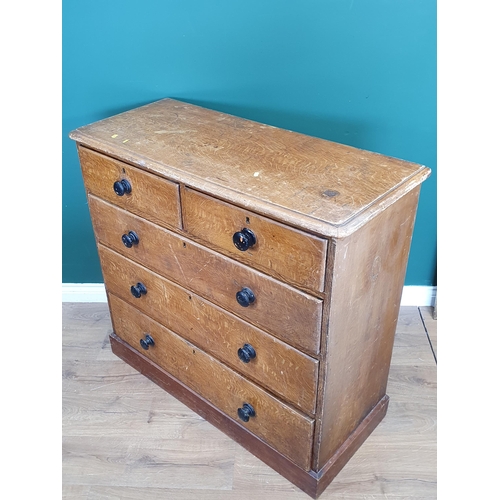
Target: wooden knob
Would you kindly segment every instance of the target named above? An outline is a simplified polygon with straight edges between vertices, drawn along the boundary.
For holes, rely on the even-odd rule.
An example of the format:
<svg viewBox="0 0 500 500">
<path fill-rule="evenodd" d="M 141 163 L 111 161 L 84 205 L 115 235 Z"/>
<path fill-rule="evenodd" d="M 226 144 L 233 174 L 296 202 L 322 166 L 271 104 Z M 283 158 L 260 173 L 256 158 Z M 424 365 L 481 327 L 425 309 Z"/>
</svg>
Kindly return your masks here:
<svg viewBox="0 0 500 500">
<path fill-rule="evenodd" d="M 134 245 L 137 245 L 139 242 L 139 238 L 137 234 L 133 231 L 129 231 L 128 234 L 123 234 L 122 237 L 122 241 L 124 245 L 128 248 L 130 248 Z"/>
<path fill-rule="evenodd" d="M 252 247 L 256 242 L 256 236 L 251 230 L 247 228 L 243 228 L 241 231 L 234 233 L 233 238 L 233 242 L 236 247 L 241 251 L 245 251 Z"/>
<path fill-rule="evenodd" d="M 148 350 L 151 345 L 152 348 L 155 344 L 153 338 L 148 334 L 146 334 L 144 338 L 145 339 L 140 339 L 140 343 L 141 347 L 145 350 Z"/>
<path fill-rule="evenodd" d="M 131 292 L 134 297 L 139 298 L 143 295 L 147 294 L 147 290 L 144 284 L 140 282 L 139 281 L 136 285 L 132 285 L 131 288 Z"/>
<path fill-rule="evenodd" d="M 238 303 L 243 307 L 247 307 L 255 301 L 255 296 L 251 289 L 245 287 L 236 293 L 236 298 Z"/>
<path fill-rule="evenodd" d="M 247 403 L 244 403 L 241 408 L 238 408 L 237 412 L 239 417 L 242 421 L 247 422 L 249 421 L 250 417 L 255 417 L 255 411 L 251 405 Z"/>
<path fill-rule="evenodd" d="M 256 357 L 256 352 L 254 348 L 249 344 L 244 344 L 243 348 L 238 349 L 238 355 L 239 359 L 245 363 L 249 363 L 250 361 Z"/>
<path fill-rule="evenodd" d="M 123 180 L 116 181 L 113 186 L 114 191 L 118 196 L 122 196 L 126 194 L 130 194 L 132 190 L 132 187 L 130 183 L 127 179 L 121 179 Z"/>
</svg>

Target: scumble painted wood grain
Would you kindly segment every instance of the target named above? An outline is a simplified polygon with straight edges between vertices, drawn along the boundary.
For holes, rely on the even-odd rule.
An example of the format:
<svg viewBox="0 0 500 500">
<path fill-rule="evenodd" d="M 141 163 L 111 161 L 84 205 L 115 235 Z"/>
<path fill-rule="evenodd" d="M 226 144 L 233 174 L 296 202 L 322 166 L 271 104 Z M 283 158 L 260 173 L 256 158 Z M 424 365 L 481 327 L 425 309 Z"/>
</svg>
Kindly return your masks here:
<svg viewBox="0 0 500 500">
<path fill-rule="evenodd" d="M 250 211 L 241 209 L 186 188 L 182 193 L 183 217 L 184 227 L 187 232 L 212 245 L 218 250 L 240 261 L 269 273 L 277 278 L 306 288 L 310 290 L 322 292 L 324 288 L 327 244 L 327 240 L 305 233 L 258 215 Z M 245 251 L 238 250 L 233 243 L 233 234 L 245 228 L 250 229 L 256 236 L 256 244 Z"/>
<path fill-rule="evenodd" d="M 139 266 L 125 260 L 115 259 L 112 265 L 108 265 L 105 255 L 104 271 L 108 290 L 113 295 L 109 295 L 109 304 L 114 317 L 120 317 L 123 307 L 120 298 L 182 336 L 242 374 L 256 381 L 271 391 L 281 396 L 307 413 L 311 414 L 315 413 L 317 379 L 319 362 L 204 300 L 200 297 Z M 125 284 L 134 279 L 141 279 L 147 284 L 148 294 L 140 299 L 133 297 Z M 251 344 L 256 351 L 256 357 L 249 363 L 244 363 L 238 358 L 237 351 L 246 343 Z"/>
<path fill-rule="evenodd" d="M 178 184 L 169 181 L 150 174 L 115 159 L 103 155 L 80 146 L 78 150 L 86 188 L 88 192 L 163 226 L 181 228 L 181 220 L 179 190 Z M 119 197 L 114 191 L 113 186 L 115 182 L 123 179 L 128 180 L 132 187 L 131 193 Z"/>
<path fill-rule="evenodd" d="M 431 173 L 427 167 L 402 160 L 277 128 L 170 99 L 164 99 L 72 131 L 70 137 L 80 143 L 133 163 L 142 168 L 271 217 L 328 236 L 345 237 L 387 207 L 386 199 L 392 203 L 422 182 Z"/>
<path fill-rule="evenodd" d="M 313 497 L 321 492 L 383 418 L 387 407 L 386 389 L 394 336 L 420 185 L 431 173 L 426 167 L 252 122 L 172 100 L 166 99 L 74 131 L 71 136 L 79 145 L 85 182 L 91 189 L 88 198 L 108 293 L 116 293 L 123 301 L 110 295 L 114 328 L 127 342 L 111 333 L 113 352 L 207 417 Z M 266 344 L 274 353 L 260 359 L 262 372 L 259 377 L 233 363 L 235 348 L 244 338 L 230 335 L 232 326 L 244 324 L 241 333 L 254 339 L 260 352 Z M 270 419 L 247 432 L 230 417 L 231 409 L 244 392 Z M 231 244 L 231 233 L 244 224 L 258 230 L 255 253 L 238 254 Z M 108 193 L 117 174 L 136 179 L 140 196 L 121 199 Z M 154 362 L 129 346 L 138 343 L 137 329 L 154 331 L 162 347 L 147 352 Z M 257 299 L 248 309 L 237 305 L 235 293 L 243 287 L 251 288 Z M 122 245 L 121 235 L 131 230 L 139 233 L 140 243 L 129 250 Z M 143 281 L 149 292 L 137 301 L 130 294 L 130 285 Z M 317 403 L 317 412 L 312 419 L 280 400 L 279 395 L 311 415 Z M 290 372 L 278 374 L 279 358 L 289 363 Z M 127 383 L 127 378 L 120 375 L 113 384 Z M 206 332 L 210 339 L 204 339 L 194 331 Z M 219 341 L 228 348 L 217 349 L 213 344 Z M 175 312 L 169 324 L 169 304 Z M 197 329 L 199 320 L 210 327 Z M 146 314 L 131 310 L 131 303 Z M 318 357 L 317 361 L 296 350 Z M 96 171 L 84 171 L 90 164 Z M 124 424 L 117 415 L 117 426 Z"/>
<path fill-rule="evenodd" d="M 335 286 L 332 290 L 328 337 L 325 341 L 326 368 L 323 392 L 319 397 L 322 413 L 318 418 L 316 441 L 317 451 L 315 467 L 321 468 L 385 394 L 401 297 L 419 193 L 417 188 L 350 237 L 337 242 L 336 255 L 333 271 Z"/>
<path fill-rule="evenodd" d="M 272 278 L 176 234 L 89 195 L 89 205 L 97 238 L 106 245 L 123 255 L 140 263 L 187 288 L 273 335 L 310 354 L 317 354 L 319 349 L 322 309 L 322 300 L 300 291 L 282 282 Z M 244 287 L 249 287 L 254 293 L 256 298 L 254 303 L 247 307 L 240 306 L 236 300 L 236 294 Z M 122 234 L 132 230 L 138 234 L 140 241 L 138 245 L 127 249 L 121 241 Z"/>
<path fill-rule="evenodd" d="M 314 421 L 288 406 L 242 376 L 231 370 L 197 347 L 130 306 L 122 302 L 121 314 L 114 317 L 115 333 L 131 346 L 138 346 L 139 340 L 147 333 L 153 337 L 155 345 L 144 351 L 144 355 L 163 368 L 177 379 L 201 395 L 234 420 L 238 420 L 237 409 L 248 402 L 255 410 L 255 415 L 243 426 L 256 435 L 261 437 L 274 448 L 307 471 L 310 467 Z"/>
</svg>

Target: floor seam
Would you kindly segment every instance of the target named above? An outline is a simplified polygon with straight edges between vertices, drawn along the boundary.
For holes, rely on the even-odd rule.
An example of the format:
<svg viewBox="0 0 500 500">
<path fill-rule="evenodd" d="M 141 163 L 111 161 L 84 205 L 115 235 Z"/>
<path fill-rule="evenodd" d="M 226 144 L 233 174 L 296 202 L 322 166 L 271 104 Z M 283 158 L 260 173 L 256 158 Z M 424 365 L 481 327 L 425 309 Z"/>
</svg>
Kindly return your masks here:
<svg viewBox="0 0 500 500">
<path fill-rule="evenodd" d="M 432 344 L 426 325 L 424 319 L 422 315 L 421 308 L 419 307 L 417 307 L 421 321 L 425 331 L 432 353 L 436 363 L 437 365 L 437 357 Z"/>
</svg>

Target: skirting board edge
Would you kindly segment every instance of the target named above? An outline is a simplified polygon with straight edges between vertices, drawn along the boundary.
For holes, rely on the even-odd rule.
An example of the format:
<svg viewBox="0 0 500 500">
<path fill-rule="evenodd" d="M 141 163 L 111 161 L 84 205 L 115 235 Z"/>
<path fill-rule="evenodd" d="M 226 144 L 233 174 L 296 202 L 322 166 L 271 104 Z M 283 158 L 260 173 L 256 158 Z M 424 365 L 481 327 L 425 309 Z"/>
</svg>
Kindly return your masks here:
<svg viewBox="0 0 500 500">
<path fill-rule="evenodd" d="M 88 302 L 92 303 L 101 302 L 107 302 L 104 284 L 100 283 L 96 283 L 92 284 L 86 283 L 81 284 L 77 283 L 62 283 L 62 302 Z M 404 286 L 402 295 L 401 306 L 434 306 L 437 286 Z"/>
</svg>

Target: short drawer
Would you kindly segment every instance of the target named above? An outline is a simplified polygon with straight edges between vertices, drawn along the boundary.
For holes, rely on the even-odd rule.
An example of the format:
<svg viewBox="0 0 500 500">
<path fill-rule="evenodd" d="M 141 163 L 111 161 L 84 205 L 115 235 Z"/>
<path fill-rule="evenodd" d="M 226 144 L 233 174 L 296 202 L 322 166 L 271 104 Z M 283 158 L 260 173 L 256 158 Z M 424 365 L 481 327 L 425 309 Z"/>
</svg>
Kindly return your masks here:
<svg viewBox="0 0 500 500">
<path fill-rule="evenodd" d="M 241 373 L 257 382 L 309 414 L 314 414 L 315 410 L 318 374 L 318 361 L 218 307 L 189 291 L 102 246 L 100 250 L 106 287 L 110 295 L 110 306 L 115 313 L 120 310 L 121 299 L 127 302 Z M 147 293 L 136 298 L 131 292 L 131 286 L 143 283 Z"/>
<path fill-rule="evenodd" d="M 327 240 L 311 235 L 248 211 L 207 196 L 191 189 L 186 188 L 181 195 L 184 227 L 186 231 L 217 249 L 239 260 L 290 283 L 315 291 L 324 292 L 324 285 L 327 247 Z"/>
<path fill-rule="evenodd" d="M 227 367 L 199 348 L 135 309 L 118 299 L 112 301 L 111 306 L 115 333 L 130 345 L 140 351 L 180 381 L 217 407 L 227 415 L 237 421 L 249 431 L 263 439 L 271 446 L 305 470 L 310 469 L 314 421 L 276 398 L 258 386 Z"/>
<path fill-rule="evenodd" d="M 87 191 L 112 203 L 144 217 L 162 226 L 181 228 L 179 192 L 178 184 L 146 172 L 114 159 L 80 146 L 78 149 L 85 186 Z"/>
<path fill-rule="evenodd" d="M 317 354 L 319 350 L 322 312 L 322 301 L 310 295 L 178 235 L 94 197 L 89 196 L 89 205 L 96 235 L 99 241 L 121 254 L 134 260 L 229 311 L 278 338 L 310 354 Z M 131 232 L 136 235 L 138 242 L 129 247 L 124 245 L 122 237 Z M 248 297 L 248 289 L 252 292 L 254 299 L 252 303 L 248 300 L 248 306 L 241 305 L 236 298 Z"/>
</svg>

